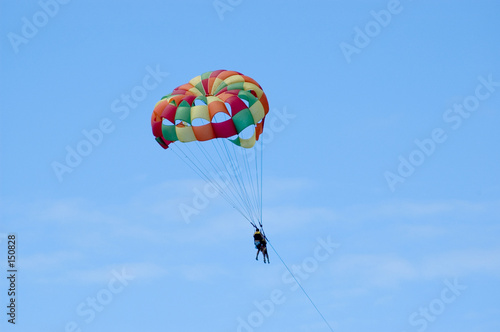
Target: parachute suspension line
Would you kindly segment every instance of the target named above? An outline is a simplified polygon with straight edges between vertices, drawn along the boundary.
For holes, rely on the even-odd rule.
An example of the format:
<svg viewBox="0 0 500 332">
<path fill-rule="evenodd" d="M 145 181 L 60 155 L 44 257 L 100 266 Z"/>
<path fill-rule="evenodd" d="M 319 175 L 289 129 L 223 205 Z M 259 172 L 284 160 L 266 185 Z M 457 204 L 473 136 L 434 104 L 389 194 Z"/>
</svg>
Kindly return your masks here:
<svg viewBox="0 0 500 332">
<path fill-rule="evenodd" d="M 260 185 L 259 180 L 260 182 L 260 177 L 258 169 L 257 150 L 257 144 L 256 146 L 255 144 L 253 153 L 251 155 L 254 160 L 254 165 L 249 166 L 249 167 L 254 166 L 255 168 L 254 195 L 255 195 L 256 215 L 257 220 L 258 220 L 260 224 L 262 222 L 261 213 L 260 197 L 261 197 Z"/>
<path fill-rule="evenodd" d="M 260 199 L 262 194 L 259 190 L 259 183 L 260 173 L 258 169 L 258 163 L 257 144 L 252 149 L 247 152 L 247 165 L 248 171 L 250 175 L 254 172 L 254 176 L 251 182 L 254 196 L 254 200 L 255 218 L 261 224 L 261 212 Z M 252 158 L 253 160 L 255 171 L 252 172 L 252 166 L 250 163 L 249 158 Z"/>
<path fill-rule="evenodd" d="M 191 158 L 183 151 L 179 149 L 179 153 L 172 145 L 171 149 L 179 158 L 180 159 L 201 177 L 207 181 L 211 183 L 211 182 L 207 175 L 201 170 L 197 164 L 193 162 Z M 184 158 L 183 159 L 180 155 L 181 152 L 184 156 Z M 189 162 L 185 160 L 185 159 L 189 160 Z"/>
<path fill-rule="evenodd" d="M 203 179 L 214 186 L 214 187 L 224 198 L 225 194 L 220 187 L 218 183 L 209 178 L 207 174 L 195 163 L 193 161 L 185 152 L 185 151 L 179 149 L 179 152 L 183 152 L 181 153 L 184 154 L 185 158 L 189 160 L 189 162 L 182 158 L 176 150 L 177 149 L 172 149 L 177 156 L 181 159 L 196 173 Z M 234 207 L 234 203 L 231 201 L 229 197 L 227 197 L 228 202 Z"/>
<path fill-rule="evenodd" d="M 284 261 L 270 242 L 266 239 L 268 244 L 270 245 L 274 252 L 286 268 L 293 278 L 302 291 L 309 300 L 310 302 L 321 317 L 330 330 L 330 331 L 334 332 L 333 328 L 330 325 L 313 301 L 299 282 L 295 276 Z"/>
<path fill-rule="evenodd" d="M 175 144 L 172 144 L 171 150 L 189 167 L 199 176 L 206 181 L 211 184 L 224 199 L 244 217 L 250 222 L 252 222 L 241 209 L 235 203 L 222 189 L 218 183 L 209 178 L 207 174 L 194 162 L 193 163 L 193 158 L 190 158 L 187 153 L 183 150 L 174 148 Z M 184 159 L 180 154 L 181 152 L 184 156 Z M 194 159 L 198 159 L 195 156 Z"/>
<path fill-rule="evenodd" d="M 259 194 L 260 199 L 257 200 L 259 214 L 258 217 L 259 217 L 258 221 L 261 232 L 266 240 L 267 241 L 268 240 L 265 234 L 263 227 L 263 215 L 262 217 L 263 211 L 262 212 L 263 206 L 263 142 L 261 139 L 260 146 L 260 172 L 258 170 L 259 163 L 257 159 L 257 151 L 255 154 L 255 163 L 257 178 L 256 184 L 258 187 L 258 192 L 259 190 L 258 196 Z M 260 177 L 259 176 L 260 173 Z"/>
<path fill-rule="evenodd" d="M 225 184 L 229 186 L 229 188 L 228 188 L 236 199 L 239 197 L 240 201 L 242 200 L 241 194 L 239 190 L 236 188 L 234 179 L 232 178 L 233 174 L 229 171 L 227 166 L 227 162 L 223 156 L 219 151 L 215 142 L 218 139 L 214 139 L 216 140 L 211 141 L 213 147 L 215 151 L 216 151 L 220 161 L 220 164 L 218 168 L 221 173 L 225 173 L 227 176 L 228 180 Z M 240 204 L 243 209 L 246 206 Z M 208 156 L 210 156 L 209 153 Z"/>
<path fill-rule="evenodd" d="M 243 158 L 245 162 L 245 167 L 247 174 L 253 197 L 252 201 L 254 216 L 257 221 L 260 221 L 259 216 L 259 206 L 258 185 L 258 173 L 256 168 L 255 174 L 252 174 L 252 169 L 250 163 L 249 158 L 253 158 L 253 160 L 256 164 L 256 159 L 255 150 L 256 148 L 254 144 L 253 150 L 245 150 Z"/>
<path fill-rule="evenodd" d="M 232 194 L 236 199 L 238 195 L 242 200 L 240 192 L 235 188 L 234 182 L 231 178 L 231 173 L 227 169 L 226 163 L 222 155 L 217 151 L 218 157 L 219 155 L 220 162 L 226 169 L 227 176 L 229 181 L 222 182 L 226 186 L 230 186 L 229 190 L 230 190 Z M 206 150 L 200 142 L 196 142 L 198 149 L 201 151 L 212 167 L 217 176 L 221 176 L 223 170 L 221 166 L 217 166 L 217 162 L 208 154 Z M 221 191 L 223 190 L 222 184 L 220 185 Z M 244 208 L 246 206 L 240 206 L 240 208 Z M 234 200 L 229 200 L 232 201 Z"/>
<path fill-rule="evenodd" d="M 254 216 L 258 215 L 256 210 L 258 198 L 253 199 L 249 194 L 248 186 L 252 184 L 252 179 L 251 172 L 247 172 L 243 171 L 246 156 L 242 152 L 243 148 L 237 146 L 230 142 L 220 139 L 211 140 L 212 144 L 206 144 L 209 142 L 195 142 L 183 143 L 182 148 L 176 144 L 172 145 L 174 151 L 182 160 L 202 178 L 213 186 L 220 195 L 234 208 L 250 222 L 254 225 L 257 220 Z M 193 143 L 196 145 L 200 153 L 196 153 Z M 179 156 L 179 152 L 183 154 L 185 158 Z M 213 149 L 206 149 L 212 145 Z M 227 174 L 223 180 L 221 176 Z M 226 145 L 232 146 L 232 149 Z"/>
<path fill-rule="evenodd" d="M 237 164 L 240 165 L 240 170 L 241 181 L 245 195 L 246 200 L 250 214 L 251 219 L 255 221 L 255 210 L 253 202 L 254 200 L 250 192 L 249 188 L 252 189 L 252 179 L 250 175 L 246 166 L 247 162 L 246 149 L 238 147 L 234 145 L 227 149 L 228 151 L 235 160 L 237 160 Z"/>
<path fill-rule="evenodd" d="M 258 145 L 249 149 L 241 147 L 225 139 L 212 139 L 211 143 L 196 141 L 170 145 L 172 151 L 201 178 L 211 185 L 214 189 L 218 193 L 254 227 L 263 230 L 262 219 L 262 177 L 261 173 L 262 169 L 262 148 L 259 154 Z"/>
<path fill-rule="evenodd" d="M 177 149 L 184 154 L 185 158 L 189 160 L 190 163 L 188 163 L 184 160 L 188 165 L 191 169 L 195 170 L 196 173 L 206 181 L 214 186 L 214 187 L 220 194 L 224 196 L 224 191 L 223 193 L 222 189 L 218 183 L 211 178 L 209 176 L 206 172 L 202 171 L 204 170 L 198 166 L 202 162 L 194 155 L 193 154 L 193 158 L 190 158 L 187 153 L 183 150 L 181 149 Z M 195 160 L 199 163 L 194 163 L 193 159 L 197 159 Z M 175 149 L 173 149 L 174 153 L 178 154 Z M 192 167 L 195 166 L 196 170 Z"/>
<path fill-rule="evenodd" d="M 233 164 L 240 166 L 238 170 L 238 174 L 235 175 L 242 194 L 245 199 L 241 201 L 246 206 L 248 213 L 249 218 L 255 221 L 253 208 L 252 199 L 248 192 L 248 186 L 251 185 L 251 181 L 247 174 L 243 170 L 243 163 L 240 157 L 238 159 L 237 149 L 242 149 L 232 143 L 224 142 L 224 146 L 225 150 Z M 239 154 L 243 150 L 238 150 Z"/>
<path fill-rule="evenodd" d="M 233 144 L 233 143 L 222 141 L 224 140 L 218 140 L 217 145 L 214 141 L 213 143 L 216 151 L 219 157 L 222 161 L 224 167 L 228 175 L 232 180 L 230 182 L 234 189 L 235 194 L 240 198 L 240 203 L 242 207 L 246 210 L 247 214 L 247 219 L 251 219 L 251 215 L 252 215 L 249 203 L 248 202 L 248 197 L 244 188 L 244 184 L 238 175 L 239 175 L 240 171 L 234 166 L 239 164 L 232 157 L 228 149 L 226 144 Z M 221 156 L 226 156 L 226 161 L 225 159 Z M 239 189 L 236 188 L 237 185 Z M 224 146 L 224 149 L 221 147 Z"/>
<path fill-rule="evenodd" d="M 248 185 L 245 186 L 245 191 L 251 213 L 252 220 L 256 220 L 255 215 L 256 215 L 255 198 L 252 181 L 253 182 L 252 176 L 249 169 L 248 164 L 248 156 L 246 150 L 239 150 L 240 155 L 239 159 L 235 149 L 233 147 L 233 154 L 235 158 L 238 158 L 238 164 L 242 166 L 241 173 L 242 178 L 244 178 L 243 183 Z"/>
<path fill-rule="evenodd" d="M 261 154 L 260 159 L 260 222 L 262 225 L 263 218 L 263 214 L 262 216 L 263 210 L 263 140 L 261 140 L 260 150 Z M 257 166 L 257 162 L 256 160 L 256 164 Z"/>
<path fill-rule="evenodd" d="M 215 143 L 215 141 L 219 141 L 218 144 L 221 144 L 220 139 L 210 141 L 217 154 L 221 163 L 217 163 L 214 158 L 212 160 L 214 164 L 219 164 L 219 167 L 214 166 L 214 168 L 219 174 L 223 174 L 225 169 L 225 173 L 227 176 L 227 181 L 224 183 L 225 187 L 229 189 L 229 191 L 236 202 L 234 205 L 238 205 L 239 207 L 237 210 L 249 221 L 251 221 L 250 215 L 251 215 L 247 205 L 245 203 L 243 192 L 241 188 L 241 184 L 237 175 L 232 169 L 234 169 L 234 162 L 231 162 L 230 156 L 222 154 Z M 211 159 L 211 154 L 205 151 L 205 155 L 207 159 Z M 197 141 L 198 146 L 200 147 L 203 145 Z M 238 184 L 240 188 L 239 191 L 235 184 Z M 231 164 L 231 169 L 230 168 L 229 164 Z M 205 150 L 202 147 L 201 150 Z"/>
<path fill-rule="evenodd" d="M 250 199 L 250 195 L 248 195 L 248 191 L 244 181 L 241 166 L 240 169 L 236 170 L 239 174 L 235 174 L 235 179 L 239 186 L 244 198 L 242 202 L 246 207 L 249 213 L 248 217 L 252 219 L 254 214 L 252 211 L 252 205 Z M 228 141 L 224 141 L 220 143 L 224 148 L 224 150 L 232 166 L 237 165 L 243 165 L 238 160 L 236 152 L 236 147 L 234 144 Z M 229 149 L 228 144 L 234 145 Z M 241 175 L 241 180 L 240 178 Z"/>
</svg>

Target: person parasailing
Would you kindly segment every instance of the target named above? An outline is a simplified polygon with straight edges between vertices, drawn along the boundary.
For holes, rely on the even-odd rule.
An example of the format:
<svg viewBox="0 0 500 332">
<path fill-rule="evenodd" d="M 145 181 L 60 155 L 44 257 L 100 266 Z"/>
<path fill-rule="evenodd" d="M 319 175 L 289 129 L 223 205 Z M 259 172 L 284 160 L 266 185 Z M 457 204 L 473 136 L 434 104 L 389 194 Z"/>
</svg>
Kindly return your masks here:
<svg viewBox="0 0 500 332">
<path fill-rule="evenodd" d="M 259 228 L 255 227 L 256 229 L 253 236 L 254 238 L 254 243 L 256 250 L 257 248 L 256 260 L 258 260 L 259 251 L 260 253 L 261 251 L 264 259 L 264 263 L 266 263 L 266 257 L 267 259 L 267 263 L 271 263 L 269 261 L 269 257 L 267 251 L 267 243 L 266 238 L 264 234 L 260 232 Z"/>
</svg>

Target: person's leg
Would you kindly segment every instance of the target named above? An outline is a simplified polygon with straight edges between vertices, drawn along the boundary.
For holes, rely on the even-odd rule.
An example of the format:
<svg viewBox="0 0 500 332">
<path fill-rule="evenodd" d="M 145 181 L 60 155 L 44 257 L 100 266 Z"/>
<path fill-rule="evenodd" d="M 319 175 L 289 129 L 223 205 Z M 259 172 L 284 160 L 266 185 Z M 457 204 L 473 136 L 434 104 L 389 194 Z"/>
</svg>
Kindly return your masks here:
<svg viewBox="0 0 500 332">
<path fill-rule="evenodd" d="M 261 249 L 264 258 L 264 262 L 266 262 L 266 258 L 267 258 L 267 262 L 269 262 L 269 258 L 267 250 L 267 246 L 265 245 L 263 245 Z"/>
</svg>

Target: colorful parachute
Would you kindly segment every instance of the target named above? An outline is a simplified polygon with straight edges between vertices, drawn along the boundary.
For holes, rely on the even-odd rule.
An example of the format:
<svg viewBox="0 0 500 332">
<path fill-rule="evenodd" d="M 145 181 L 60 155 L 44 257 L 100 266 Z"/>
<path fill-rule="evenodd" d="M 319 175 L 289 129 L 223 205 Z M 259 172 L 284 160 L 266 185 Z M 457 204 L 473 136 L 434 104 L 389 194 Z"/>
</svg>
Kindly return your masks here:
<svg viewBox="0 0 500 332">
<path fill-rule="evenodd" d="M 258 83 L 249 77 L 234 71 L 219 70 L 208 72 L 194 78 L 186 84 L 180 86 L 156 104 L 151 119 L 153 133 L 161 146 L 167 148 L 171 142 L 177 141 L 186 142 L 211 140 L 217 138 L 228 138 L 235 144 L 247 148 L 253 147 L 263 130 L 264 120 L 269 108 L 266 96 Z M 223 113 L 231 118 L 218 123 L 212 121 L 218 113 Z M 249 127 L 254 128 L 253 133 L 250 137 L 244 138 L 240 134 Z M 193 124 L 195 119 L 203 119 L 205 123 L 198 125 Z"/>
<path fill-rule="evenodd" d="M 174 89 L 172 93 L 165 96 L 156 104 L 151 119 L 152 130 L 157 142 L 165 149 L 173 151 L 191 168 L 204 179 L 254 226 L 259 225 L 262 229 L 262 144 L 256 144 L 264 129 L 264 121 L 269 109 L 267 98 L 259 84 L 251 78 L 235 71 L 219 70 L 205 73 Z"/>
</svg>

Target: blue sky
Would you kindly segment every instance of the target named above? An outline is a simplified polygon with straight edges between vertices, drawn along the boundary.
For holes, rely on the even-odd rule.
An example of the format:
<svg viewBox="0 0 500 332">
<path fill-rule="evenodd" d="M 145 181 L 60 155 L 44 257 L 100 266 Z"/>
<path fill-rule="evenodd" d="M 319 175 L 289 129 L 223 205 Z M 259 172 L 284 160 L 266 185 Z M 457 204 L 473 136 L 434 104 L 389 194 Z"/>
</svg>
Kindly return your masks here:
<svg viewBox="0 0 500 332">
<path fill-rule="evenodd" d="M 243 0 L 121 2 L 44 0 L 23 2 L 0 1 L 0 234 L 3 274 L 7 274 L 7 235 L 17 235 L 17 326 L 7 323 L 8 281 L 0 282 L 3 331 L 331 331 L 303 293 L 296 288 L 276 254 L 270 251 L 270 266 L 255 261 L 251 226 L 220 197 L 212 197 L 188 220 L 181 215 L 180 206 L 194 206 L 197 194 L 207 187 L 178 157 L 158 147 L 150 130 L 150 116 L 156 102 L 174 88 L 207 71 L 219 69 L 237 70 L 259 81 L 270 101 L 270 111 L 264 148 L 263 215 L 266 232 L 278 253 L 292 270 L 334 331 L 493 331 L 499 329 L 500 219 L 499 133 L 500 109 L 500 6 L 497 1 L 320 1 L 316 2 Z M 79 148 L 85 156 L 67 156 Z M 56 172 L 53 165 L 65 165 L 64 172 Z"/>
</svg>

